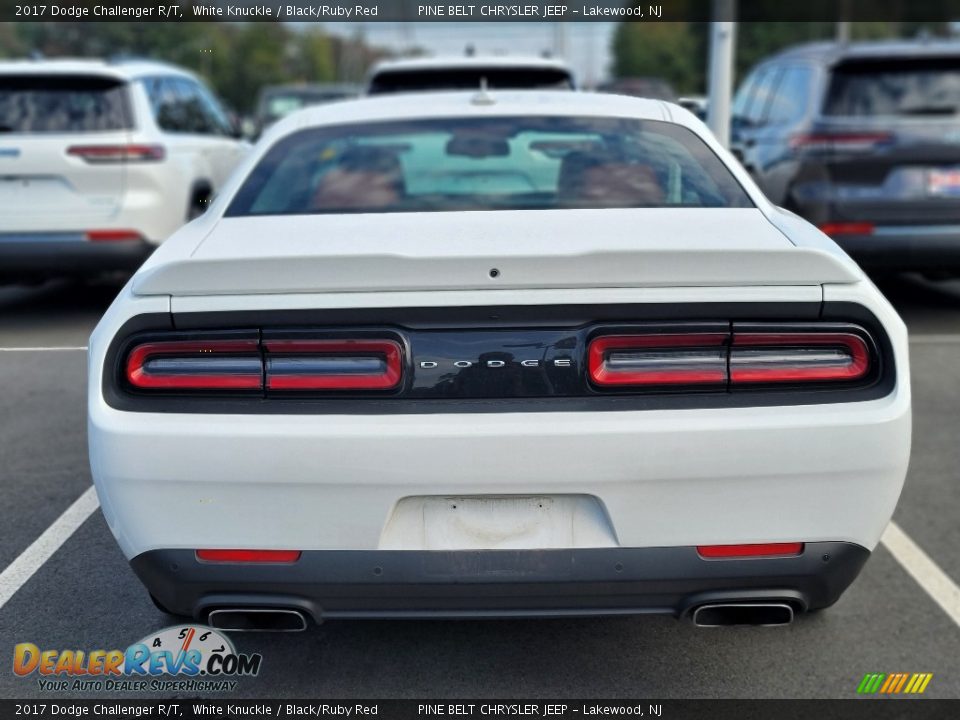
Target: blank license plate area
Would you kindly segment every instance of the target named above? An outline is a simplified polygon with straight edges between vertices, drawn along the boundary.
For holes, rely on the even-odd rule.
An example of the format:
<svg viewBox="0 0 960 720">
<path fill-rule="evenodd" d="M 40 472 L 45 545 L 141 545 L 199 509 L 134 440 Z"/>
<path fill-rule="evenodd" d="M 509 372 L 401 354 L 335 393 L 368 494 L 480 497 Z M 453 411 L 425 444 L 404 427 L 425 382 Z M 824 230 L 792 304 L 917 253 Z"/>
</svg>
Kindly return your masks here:
<svg viewBox="0 0 960 720">
<path fill-rule="evenodd" d="M 595 497 L 583 495 L 511 495 L 503 496 L 486 495 L 482 496 L 444 496 L 408 497 L 398 502 L 384 529 L 379 545 L 381 549 L 436 550 L 485 550 L 546 549 L 588 547 L 616 547 L 617 542 L 606 513 Z"/>
</svg>

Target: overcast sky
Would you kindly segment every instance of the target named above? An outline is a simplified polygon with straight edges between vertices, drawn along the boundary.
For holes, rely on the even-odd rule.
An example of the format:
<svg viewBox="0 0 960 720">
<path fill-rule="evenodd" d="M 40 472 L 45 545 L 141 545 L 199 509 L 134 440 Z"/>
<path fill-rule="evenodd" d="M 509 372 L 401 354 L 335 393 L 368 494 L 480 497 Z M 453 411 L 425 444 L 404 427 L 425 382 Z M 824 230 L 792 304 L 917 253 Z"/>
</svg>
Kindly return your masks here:
<svg viewBox="0 0 960 720">
<path fill-rule="evenodd" d="M 370 44 L 401 50 L 412 47 L 421 47 L 433 54 L 462 54 L 467 45 L 473 45 L 478 54 L 539 54 L 546 50 L 555 51 L 559 45 L 565 48 L 563 56 L 573 67 L 580 82 L 589 85 L 608 76 L 610 61 L 610 41 L 616 23 L 591 23 L 477 22 L 451 23 L 442 22 L 372 23 L 343 22 L 326 24 L 327 31 L 349 36 L 361 29 Z"/>
</svg>

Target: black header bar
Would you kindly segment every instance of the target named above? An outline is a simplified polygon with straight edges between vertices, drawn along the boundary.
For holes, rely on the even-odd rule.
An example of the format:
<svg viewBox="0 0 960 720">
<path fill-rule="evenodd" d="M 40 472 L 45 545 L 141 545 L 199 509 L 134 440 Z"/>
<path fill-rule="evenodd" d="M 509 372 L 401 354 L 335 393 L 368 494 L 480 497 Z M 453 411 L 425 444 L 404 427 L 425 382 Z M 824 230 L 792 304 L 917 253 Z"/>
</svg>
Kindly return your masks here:
<svg viewBox="0 0 960 720">
<path fill-rule="evenodd" d="M 960 700 L 901 699 L 897 700 L 684 700 L 673 701 L 625 699 L 621 700 L 494 700 L 444 699 L 368 701 L 344 700 L 232 700 L 199 698 L 176 700 L 126 699 L 74 700 L 58 697 L 26 701 L 0 700 L 0 718 L 179 718 L 183 720 L 217 720 L 229 718 L 269 718 L 274 719 L 335 718 L 341 720 L 502 720 L 517 718 L 524 720 L 599 720 L 613 717 L 640 718 L 647 720 L 892 720 L 938 720 L 960 717 Z"/>
<path fill-rule="evenodd" d="M 954 0 L 806 0 L 802 3 L 767 0 L 727 0 L 716 5 L 726 9 L 715 16 L 713 0 L 468 0 L 457 2 L 430 0 L 200 0 L 192 3 L 179 0 L 69 0 L 28 2 L 24 0 L 0 0 L 0 22 L 111 22 L 115 21 L 176 22 L 218 21 L 243 22 L 308 22 L 325 23 L 348 22 L 649 22 L 728 20 L 751 22 L 800 21 L 942 22 L 960 21 L 960 5 Z"/>
</svg>

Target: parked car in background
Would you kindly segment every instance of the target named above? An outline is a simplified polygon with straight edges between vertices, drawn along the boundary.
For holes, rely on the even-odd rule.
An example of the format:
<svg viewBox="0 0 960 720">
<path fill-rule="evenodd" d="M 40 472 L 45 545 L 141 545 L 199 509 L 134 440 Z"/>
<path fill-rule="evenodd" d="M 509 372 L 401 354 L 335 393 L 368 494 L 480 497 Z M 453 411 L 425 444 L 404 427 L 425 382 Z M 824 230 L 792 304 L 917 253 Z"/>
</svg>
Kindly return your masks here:
<svg viewBox="0 0 960 720">
<path fill-rule="evenodd" d="M 698 117 L 701 121 L 705 121 L 707 116 L 708 100 L 706 96 L 697 95 L 695 96 L 684 96 L 677 98 L 676 103 L 688 110 Z"/>
<path fill-rule="evenodd" d="M 157 62 L 134 61 L 117 63 L 89 60 L 43 60 L 0 62 L 0 276 L 5 280 L 29 280 L 60 275 L 96 275 L 106 271 L 132 271 L 165 239 L 187 221 L 203 213 L 212 197 L 250 146 L 236 139 L 234 129 L 217 100 L 196 76 L 178 68 Z"/>
<path fill-rule="evenodd" d="M 89 342 L 89 443 L 92 474 L 109 528 L 159 608 L 225 629 L 303 630 L 310 619 L 662 613 L 708 625 L 789 623 L 795 614 L 832 605 L 858 574 L 887 526 L 904 482 L 911 440 L 907 328 L 863 271 L 814 226 L 772 205 L 700 121 L 669 103 L 590 92 L 469 92 L 368 98 L 300 111 L 273 126 L 203 217 L 183 228 L 143 265 L 103 317 Z"/>
<path fill-rule="evenodd" d="M 960 270 L 960 43 L 939 41 L 849 43 L 795 46 L 759 64 L 740 87 L 733 104 L 733 150 L 772 201 L 802 215 L 829 235 L 866 268 L 955 273 Z"/>
<path fill-rule="evenodd" d="M 629 77 L 612 80 L 597 86 L 597 91 L 600 92 L 664 100 L 675 102 L 677 97 L 674 88 L 667 80 L 657 77 Z"/>
<path fill-rule="evenodd" d="M 350 84 L 319 83 L 321 84 L 303 84 L 272 86 L 266 86 L 260 91 L 255 118 L 255 135 L 259 136 L 265 128 L 293 111 L 312 105 L 326 103 L 358 96 L 361 92 L 361 87 Z"/>
<path fill-rule="evenodd" d="M 384 61 L 374 66 L 369 74 L 366 93 L 372 95 L 406 92 L 479 89 L 483 80 L 489 89 L 539 89 L 572 90 L 577 87 L 572 69 L 561 60 L 539 57 L 515 56 L 441 56 Z"/>
</svg>

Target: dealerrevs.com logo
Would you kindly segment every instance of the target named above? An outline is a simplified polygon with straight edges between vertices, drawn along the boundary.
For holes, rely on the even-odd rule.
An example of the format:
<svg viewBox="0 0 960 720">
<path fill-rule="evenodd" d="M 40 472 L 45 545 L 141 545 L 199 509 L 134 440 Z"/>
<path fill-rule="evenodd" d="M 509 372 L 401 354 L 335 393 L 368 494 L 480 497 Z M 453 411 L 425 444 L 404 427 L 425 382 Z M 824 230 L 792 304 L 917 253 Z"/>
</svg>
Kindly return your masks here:
<svg viewBox="0 0 960 720">
<path fill-rule="evenodd" d="M 200 625 L 184 625 L 170 627 L 150 635 L 122 650 L 41 649 L 33 643 L 20 643 L 14 647 L 13 672 L 20 677 L 36 676 L 40 690 L 53 691 L 234 691 L 239 683 L 235 678 L 256 676 L 260 671 L 262 655 L 238 653 L 229 638 L 212 628 Z"/>
</svg>

